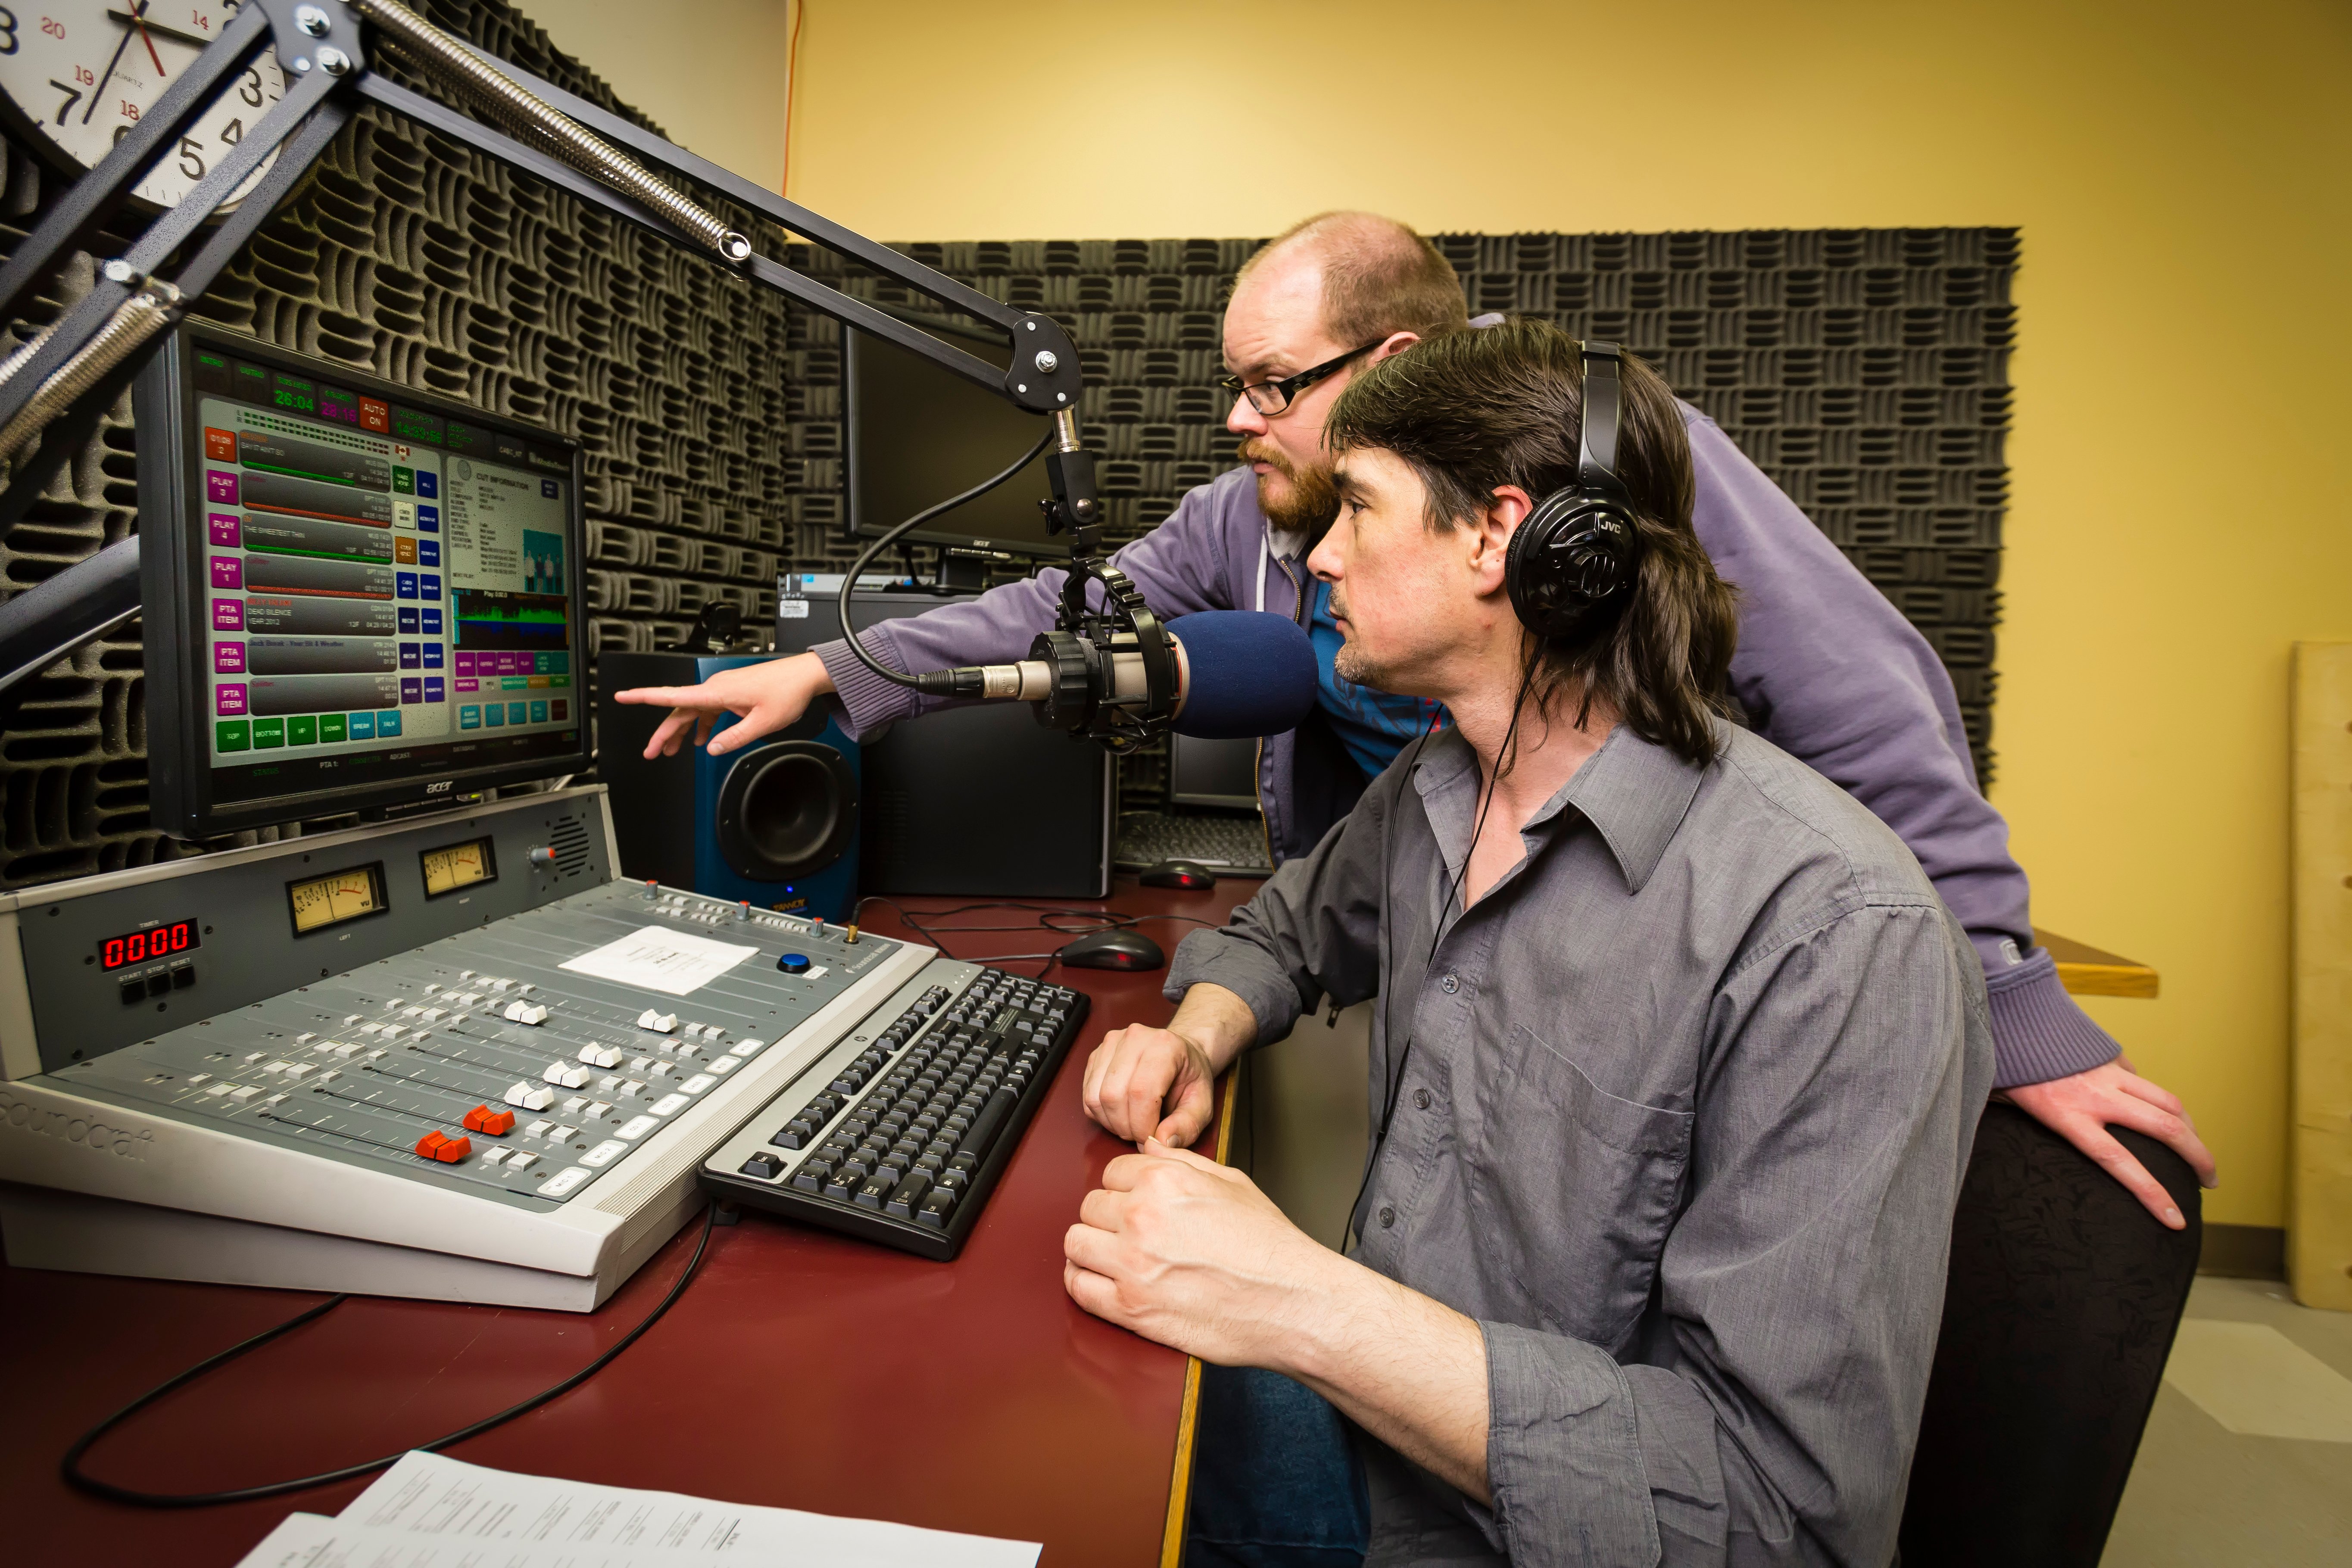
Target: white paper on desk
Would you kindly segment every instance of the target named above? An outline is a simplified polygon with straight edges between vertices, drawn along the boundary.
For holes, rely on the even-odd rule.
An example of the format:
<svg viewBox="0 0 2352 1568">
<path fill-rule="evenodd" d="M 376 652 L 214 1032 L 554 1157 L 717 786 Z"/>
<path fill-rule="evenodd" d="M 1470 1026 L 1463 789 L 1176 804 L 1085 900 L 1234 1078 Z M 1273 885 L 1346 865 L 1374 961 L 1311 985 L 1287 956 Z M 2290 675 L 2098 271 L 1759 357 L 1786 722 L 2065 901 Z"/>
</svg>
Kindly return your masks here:
<svg viewBox="0 0 2352 1568">
<path fill-rule="evenodd" d="M 593 1568 L 579 1549 L 600 1548 L 655 1552 L 696 1563 L 722 1559 L 738 1563 L 816 1563 L 845 1568 L 1035 1568 L 1041 1545 L 770 1507 L 729 1504 L 667 1492 L 603 1486 L 488 1469 L 435 1455 L 411 1451 L 345 1508 L 337 1521 L 377 1532 L 446 1542 L 567 1548 L 577 1568 Z M 428 1568 L 509 1568 L 505 1559 L 449 1557 Z M 351 1568 L 375 1568 L 366 1559 L 353 1559 Z M 511 1568 L 540 1568 L 534 1557 Z"/>
<path fill-rule="evenodd" d="M 647 926 L 566 962 L 559 968 L 627 985 L 684 997 L 759 952 L 756 946 L 728 943 Z"/>
<path fill-rule="evenodd" d="M 575 1547 L 460 1541 L 368 1527 L 319 1515 L 297 1513 L 289 1517 L 239 1562 L 238 1568 L 691 1568 L 705 1558 L 691 1552 L 654 1549 Z"/>
</svg>

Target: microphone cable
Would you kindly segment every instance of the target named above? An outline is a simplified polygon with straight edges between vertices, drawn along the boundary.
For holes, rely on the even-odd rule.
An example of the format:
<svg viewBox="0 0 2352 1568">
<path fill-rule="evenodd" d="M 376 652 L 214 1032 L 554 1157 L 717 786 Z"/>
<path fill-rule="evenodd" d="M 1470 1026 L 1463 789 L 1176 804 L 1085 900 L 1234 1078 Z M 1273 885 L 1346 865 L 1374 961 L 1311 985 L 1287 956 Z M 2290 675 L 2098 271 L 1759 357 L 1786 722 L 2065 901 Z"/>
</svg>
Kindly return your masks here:
<svg viewBox="0 0 2352 1568">
<path fill-rule="evenodd" d="M 853 623 L 852 597 L 870 562 L 910 531 L 934 518 L 978 498 L 1010 480 L 1043 453 L 1055 437 L 1051 422 L 1036 443 L 1009 467 L 971 489 L 917 513 L 877 536 L 856 559 L 846 574 L 836 605 L 842 633 L 854 655 L 873 672 L 894 684 L 922 689 L 922 677 L 890 668 L 863 646 Z"/>
<path fill-rule="evenodd" d="M 165 1395 L 324 1315 L 351 1298 L 350 1291 L 338 1294 L 196 1364 L 144 1393 L 87 1431 L 59 1461 L 62 1479 L 75 1489 L 110 1501 L 157 1509 L 188 1509 L 267 1499 L 350 1479 L 389 1468 L 410 1451 L 436 1452 L 493 1429 L 538 1408 L 583 1384 L 633 1344 L 674 1305 L 696 1274 L 710 1239 L 717 1215 L 716 1204 L 706 1205 L 702 1231 L 687 1263 L 662 1300 L 621 1338 L 579 1371 L 517 1404 L 445 1436 L 383 1458 L 293 1479 L 215 1492 L 179 1494 L 145 1492 L 99 1479 L 81 1469 L 81 1461 L 91 1447 L 121 1423 Z"/>
</svg>

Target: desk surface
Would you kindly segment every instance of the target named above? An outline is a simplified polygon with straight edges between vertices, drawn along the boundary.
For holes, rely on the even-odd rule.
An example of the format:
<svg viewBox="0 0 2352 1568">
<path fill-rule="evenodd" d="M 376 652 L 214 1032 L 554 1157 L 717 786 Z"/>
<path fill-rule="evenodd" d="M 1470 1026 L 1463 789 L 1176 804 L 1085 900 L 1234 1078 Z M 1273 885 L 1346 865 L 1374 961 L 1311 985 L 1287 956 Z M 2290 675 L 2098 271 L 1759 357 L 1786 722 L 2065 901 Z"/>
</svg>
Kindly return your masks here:
<svg viewBox="0 0 2352 1568">
<path fill-rule="evenodd" d="M 661 1323 L 587 1384 L 451 1454 L 489 1467 L 1043 1542 L 1045 1564 L 1147 1564 L 1161 1559 L 1187 1392 L 1187 1358 L 1090 1318 L 1068 1300 L 1061 1285 L 1061 1237 L 1105 1164 L 1126 1148 L 1085 1120 L 1076 1093 L 1086 1055 L 1108 1026 L 1166 1017 L 1162 974 L 1055 969 L 1055 979 L 1088 993 L 1094 1010 L 960 1259 L 943 1266 L 754 1214 L 715 1232 L 700 1274 Z M 96 1449 L 88 1468 L 109 1479 L 150 1490 L 191 1491 L 256 1484 L 390 1454 L 513 1403 L 573 1371 L 641 1319 L 687 1261 L 698 1220 L 592 1316 L 362 1297 L 152 1407 Z M 320 1300 L 315 1294 L 0 1268 L 1 1503 L 14 1560 L 29 1563 L 166 1561 L 194 1568 L 233 1563 L 289 1511 L 337 1512 L 364 1480 L 267 1501 L 186 1511 L 154 1511 L 95 1501 L 66 1489 L 56 1468 L 64 1447 L 96 1421 L 164 1378 Z M 1258 885 L 1231 879 L 1207 893 L 1142 889 L 1123 878 L 1111 903 L 1125 911 L 1222 918 Z M 946 939 L 958 957 L 1045 951 L 1057 939 L 1005 931 Z M 1147 926 L 1171 951 L 1186 925 Z M 974 911 L 957 921 L 1006 923 L 1019 916 Z M 870 906 L 873 929 L 899 935 L 893 918 Z M 903 900 L 919 913 L 967 900 Z"/>
</svg>

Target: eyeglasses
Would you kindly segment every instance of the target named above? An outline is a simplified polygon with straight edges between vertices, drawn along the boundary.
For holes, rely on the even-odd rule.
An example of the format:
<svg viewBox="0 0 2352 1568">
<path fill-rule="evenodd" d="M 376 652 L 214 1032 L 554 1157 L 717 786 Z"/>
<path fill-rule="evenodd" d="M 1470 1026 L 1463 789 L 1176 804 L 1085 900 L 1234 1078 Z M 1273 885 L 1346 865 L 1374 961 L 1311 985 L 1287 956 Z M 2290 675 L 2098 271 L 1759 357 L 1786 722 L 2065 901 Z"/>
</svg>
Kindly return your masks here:
<svg viewBox="0 0 2352 1568">
<path fill-rule="evenodd" d="M 1216 384 L 1229 395 L 1246 397 L 1259 415 L 1271 417 L 1282 414 L 1300 394 L 1379 346 L 1385 339 L 1371 342 L 1287 377 L 1254 384 L 1244 384 L 1238 375 L 1221 376 Z"/>
</svg>

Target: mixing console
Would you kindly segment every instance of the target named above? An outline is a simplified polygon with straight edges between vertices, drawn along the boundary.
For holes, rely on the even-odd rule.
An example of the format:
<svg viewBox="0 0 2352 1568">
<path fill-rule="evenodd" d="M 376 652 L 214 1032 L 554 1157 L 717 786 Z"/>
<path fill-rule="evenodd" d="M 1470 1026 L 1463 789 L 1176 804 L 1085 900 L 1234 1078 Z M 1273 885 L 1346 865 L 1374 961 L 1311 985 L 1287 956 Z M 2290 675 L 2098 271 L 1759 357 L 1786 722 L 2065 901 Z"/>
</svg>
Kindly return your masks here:
<svg viewBox="0 0 2352 1568">
<path fill-rule="evenodd" d="M 670 889 L 612 880 L 601 789 L 519 799 L 429 822 L 352 831 L 85 880 L 71 893 L 1 902 L 0 1025 L 32 1024 L 7 1054 L 11 1081 L 0 1093 L 0 1181 L 27 1184 L 0 1189 L 9 1255 L 17 1263 L 588 1307 L 672 1232 L 696 1202 L 695 1168 L 749 1114 L 859 1035 L 868 1016 L 889 1018 L 973 973 L 920 947 Z M 190 983 L 117 999 L 104 955 L 141 928 L 166 932 L 162 973 L 190 973 Z M 564 865 L 567 823 L 585 846 Z"/>
</svg>

